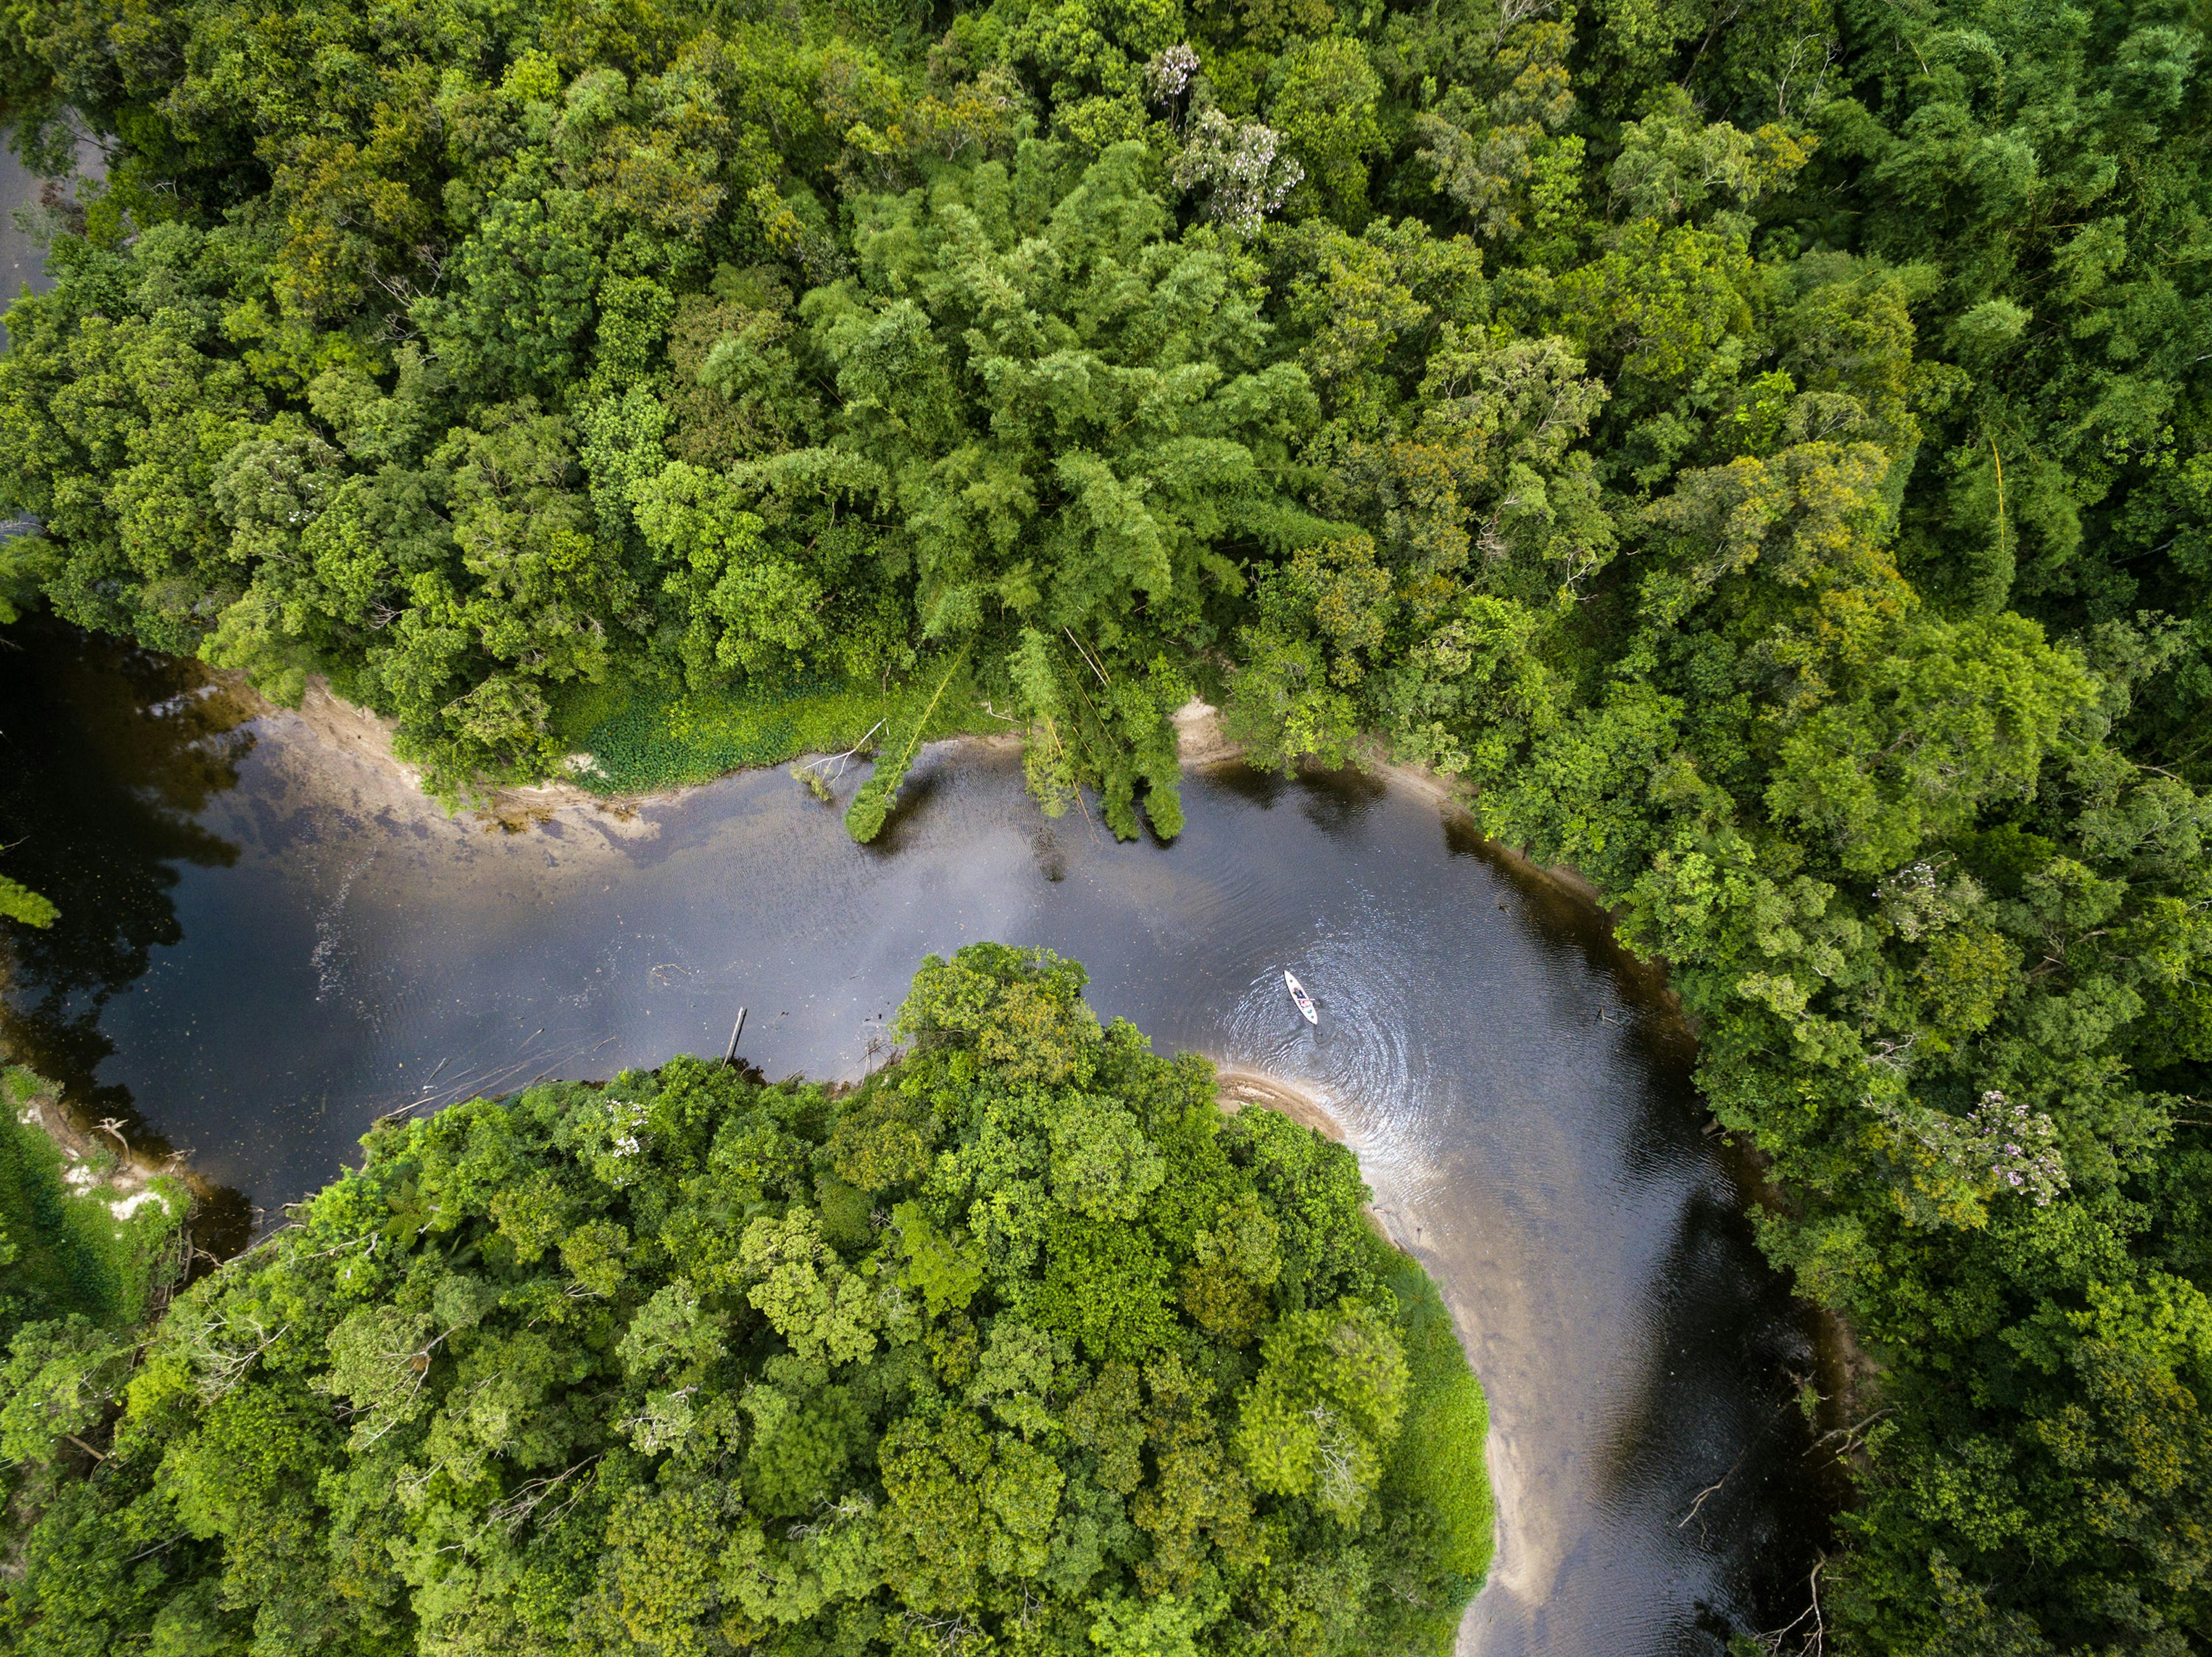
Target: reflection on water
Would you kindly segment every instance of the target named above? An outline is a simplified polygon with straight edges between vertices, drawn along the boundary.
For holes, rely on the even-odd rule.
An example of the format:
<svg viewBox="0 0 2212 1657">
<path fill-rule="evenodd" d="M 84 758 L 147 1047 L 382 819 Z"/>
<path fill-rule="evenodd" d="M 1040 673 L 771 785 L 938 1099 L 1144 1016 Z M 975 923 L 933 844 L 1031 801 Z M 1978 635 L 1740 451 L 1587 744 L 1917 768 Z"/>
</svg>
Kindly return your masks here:
<svg viewBox="0 0 2212 1657">
<path fill-rule="evenodd" d="M 0 634 L 0 842 L 8 846 L 7 871 L 57 902 L 61 916 L 51 929 L 12 929 L 12 981 L 0 1023 L 9 1051 L 107 1114 L 129 1114 L 128 1089 L 93 1078 L 115 1045 L 100 1026 L 111 998 L 148 971 L 152 950 L 183 941 L 173 896 L 183 867 L 229 867 L 237 848 L 199 821 L 214 798 L 237 785 L 239 763 L 253 746 L 246 709 L 191 665 L 46 622 L 27 622 Z"/>
<path fill-rule="evenodd" d="M 4 145 L 0 145 L 0 310 L 13 302 L 26 285 L 35 292 L 45 292 L 52 284 L 45 267 L 44 252 L 39 241 L 15 221 L 17 209 L 32 209 L 43 194 L 67 202 L 82 194 L 82 185 L 76 179 L 62 181 L 52 191 L 24 166 L 20 157 Z M 80 179 L 99 177 L 104 163 L 99 149 L 88 138 L 79 144 L 75 167 Z M 0 326 L 0 346 L 5 346 L 5 328 Z"/>
<path fill-rule="evenodd" d="M 42 249 L 14 221 L 14 209 L 31 204 L 39 195 L 40 181 L 32 175 L 14 152 L 0 145 L 0 309 L 13 301 L 26 285 L 41 292 L 47 287 Z M 0 343 L 4 343 L 4 331 L 0 331 Z"/>
<path fill-rule="evenodd" d="M 61 907 L 51 928 L 5 927 L 0 951 L 0 1054 L 58 1081 L 86 1121 L 115 1116 L 131 1145 L 157 1159 L 176 1146 L 136 1105 L 130 1085 L 100 1071 L 116 1049 L 106 1021 L 113 999 L 149 971 L 156 950 L 185 943 L 174 895 L 183 870 L 230 868 L 238 849 L 198 821 L 214 798 L 238 784 L 240 762 L 255 744 L 244 707 L 188 661 L 177 661 L 44 622 L 24 622 L 0 634 L 0 845 L 7 845 L 7 872 Z M 192 1220 L 192 1242 L 219 1255 L 238 1249 L 252 1233 L 252 1211 L 240 1190 L 204 1185 Z"/>
<path fill-rule="evenodd" d="M 1686 1032 L 1588 907 L 1516 871 L 1405 786 L 1355 775 L 1290 782 L 1233 769 L 1188 780 L 1186 833 L 1172 847 L 1115 844 L 1079 813 L 1047 822 L 1024 795 L 1012 756 L 969 750 L 925 755 L 892 833 L 868 849 L 780 772 L 734 778 L 629 816 L 571 810 L 514 836 L 446 818 L 372 769 L 323 750 L 289 714 L 234 731 L 161 725 L 203 707 L 126 655 L 94 666 L 81 646 L 48 716 L 58 735 L 31 760 L 46 785 L 82 783 L 84 846 L 123 902 L 115 935 L 137 942 L 75 979 L 27 954 L 11 996 L 19 1023 L 68 1031 L 99 1087 L 127 1089 L 148 1120 L 270 1211 L 327 1179 L 375 1115 L 555 1075 L 599 1076 L 684 1050 L 720 1052 L 738 1004 L 750 1007 L 744 1050 L 769 1074 L 854 1075 L 872 1061 L 919 956 L 981 938 L 1048 945 L 1085 962 L 1100 1014 L 1133 1018 L 1165 1050 L 1192 1048 L 1298 1082 L 1328 1104 L 1361 1157 L 1386 1218 L 1439 1275 L 1492 1400 L 1502 1546 L 1461 1643 L 1479 1653 L 1719 1653 L 1729 1632 L 1775 1627 L 1797 1614 L 1831 1502 L 1793 1395 L 1814 1359 L 1799 1316 L 1749 1244 L 1743 1193 L 1698 1126 Z M 1286 966 L 1316 994 L 1322 1023 L 1307 1028 L 1280 988 Z M 37 871 L 71 905 L 67 872 L 51 854 Z"/>
<path fill-rule="evenodd" d="M 148 971 L 156 951 L 184 941 L 173 895 L 185 869 L 232 866 L 237 848 L 200 821 L 213 799 L 239 782 L 238 765 L 254 744 L 246 709 L 191 663 L 181 662 L 37 620 L 0 631 L 0 844 L 7 847 L 5 871 L 55 901 L 61 913 L 49 929 L 8 926 L 0 963 L 0 1052 L 62 1083 L 67 1098 L 87 1118 L 118 1118 L 131 1145 L 158 1157 L 172 1146 L 137 1108 L 130 1086 L 100 1071 L 117 1048 L 106 1023 L 112 1001 Z M 239 1193 L 204 1190 L 193 1226 L 197 1242 L 219 1251 L 243 1244 L 252 1219 Z"/>
</svg>

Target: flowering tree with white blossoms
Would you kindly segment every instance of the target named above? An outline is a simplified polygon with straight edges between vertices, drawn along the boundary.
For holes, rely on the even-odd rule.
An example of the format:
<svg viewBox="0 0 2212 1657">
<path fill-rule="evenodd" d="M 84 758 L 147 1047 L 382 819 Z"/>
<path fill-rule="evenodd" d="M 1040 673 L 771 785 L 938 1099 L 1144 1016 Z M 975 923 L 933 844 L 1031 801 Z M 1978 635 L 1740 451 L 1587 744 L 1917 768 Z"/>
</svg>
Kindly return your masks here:
<svg viewBox="0 0 2212 1657">
<path fill-rule="evenodd" d="M 1255 234 L 1266 215 L 1280 209 L 1304 175 L 1304 167 L 1281 153 L 1282 134 L 1257 119 L 1231 120 L 1213 105 L 1194 48 L 1181 43 L 1158 52 L 1145 67 L 1144 80 L 1149 99 L 1169 111 L 1179 130 L 1188 121 L 1184 148 L 1170 168 L 1175 186 L 1186 192 L 1205 192 L 1209 215 L 1241 237 Z"/>
<path fill-rule="evenodd" d="M 1267 214 L 1279 210 L 1305 174 L 1297 162 L 1280 155 L 1280 134 L 1256 120 L 1231 121 L 1215 107 L 1200 112 L 1184 149 L 1175 163 L 1170 174 L 1178 188 L 1187 191 L 1205 191 L 1210 216 L 1239 235 L 1254 234 Z"/>
<path fill-rule="evenodd" d="M 1169 46 L 1158 52 L 1146 64 L 1143 75 L 1147 95 L 1153 102 L 1173 109 L 1188 89 L 1200 71 L 1200 60 L 1194 48 L 1186 43 Z"/>
<path fill-rule="evenodd" d="M 1989 1090 L 1966 1120 L 1966 1150 L 1988 1163 L 1990 1176 L 2001 1187 L 2033 1197 L 2038 1206 L 2045 1206 L 2069 1183 L 2057 1144 L 2057 1128 L 2050 1117 L 2020 1102 L 2009 1102 L 2001 1091 Z"/>
<path fill-rule="evenodd" d="M 2051 1117 L 1993 1089 L 1985 1091 L 1972 1111 L 1960 1117 L 1913 1102 L 1869 1099 L 1867 1102 L 1881 1126 L 1875 1131 L 1889 1159 L 1901 1174 L 1898 1199 L 1907 1215 L 1923 1227 L 1979 1224 L 1983 1202 L 2008 1192 L 2032 1198 L 2038 1206 L 2047 1206 L 2069 1183 L 2057 1144 L 2057 1131 Z"/>
</svg>

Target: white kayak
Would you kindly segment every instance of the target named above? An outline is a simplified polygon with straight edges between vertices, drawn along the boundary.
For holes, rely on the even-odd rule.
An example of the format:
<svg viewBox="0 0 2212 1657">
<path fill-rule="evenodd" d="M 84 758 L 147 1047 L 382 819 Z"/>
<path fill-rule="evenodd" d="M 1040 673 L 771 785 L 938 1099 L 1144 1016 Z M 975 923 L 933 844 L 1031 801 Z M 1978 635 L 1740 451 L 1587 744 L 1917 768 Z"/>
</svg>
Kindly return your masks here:
<svg viewBox="0 0 2212 1657">
<path fill-rule="evenodd" d="M 1290 995 L 1309 1024 L 1318 1025 L 1318 1017 L 1316 1009 L 1304 986 L 1293 974 L 1285 969 L 1284 978 Z"/>
</svg>

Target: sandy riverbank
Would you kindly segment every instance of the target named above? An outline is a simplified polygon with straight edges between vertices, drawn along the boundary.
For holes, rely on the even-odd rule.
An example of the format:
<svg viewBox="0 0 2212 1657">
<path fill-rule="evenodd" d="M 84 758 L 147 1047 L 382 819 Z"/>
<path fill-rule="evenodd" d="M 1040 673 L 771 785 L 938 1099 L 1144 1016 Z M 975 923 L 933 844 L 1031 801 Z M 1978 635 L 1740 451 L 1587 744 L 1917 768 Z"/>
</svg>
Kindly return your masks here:
<svg viewBox="0 0 2212 1657">
<path fill-rule="evenodd" d="M 297 708 L 275 704 L 252 689 L 241 674 L 225 671 L 215 676 L 256 718 L 289 725 L 310 736 L 326 753 L 349 763 L 357 773 L 373 772 L 398 786 L 394 791 L 429 801 L 422 791 L 422 772 L 397 756 L 394 742 L 396 722 L 338 697 L 320 676 L 311 676 Z M 678 800 L 710 782 L 631 793 L 604 793 L 567 780 L 556 780 L 535 785 L 503 785 L 490 789 L 465 812 L 484 828 L 521 833 L 562 813 L 588 813 L 617 834 L 645 807 Z M 927 744 L 925 751 L 943 751 L 969 744 L 978 752 L 1000 751 L 1019 745 L 1019 737 L 1010 733 L 957 737 Z"/>
<path fill-rule="evenodd" d="M 254 692 L 240 674 L 225 672 L 216 677 L 259 718 L 293 721 L 331 750 L 384 774 L 419 796 L 422 771 L 397 756 L 392 738 L 397 723 L 337 697 L 320 676 L 311 677 L 299 707 L 283 708 Z M 704 784 L 634 794 L 605 794 L 564 780 L 491 789 L 473 813 L 484 826 L 518 833 L 562 811 L 582 811 L 626 822 L 645 806 L 679 798 Z M 1194 699 L 1172 714 L 1180 762 L 1186 768 L 1202 768 L 1240 762 L 1245 750 L 1225 734 L 1218 708 Z M 1358 759 L 1362 768 L 1400 781 L 1474 826 L 1474 789 L 1465 780 L 1391 760 L 1379 742 L 1370 740 Z M 1491 841 L 1496 852 L 1520 869 L 1587 902 L 1601 901 L 1596 888 L 1572 868 L 1540 865 L 1510 846 Z M 958 737 L 927 745 L 927 751 L 1005 751 L 1021 744 L 1018 733 Z"/>
<path fill-rule="evenodd" d="M 1313 1128 L 1340 1144 L 1347 1141 L 1341 1126 L 1318 1097 L 1277 1077 L 1232 1065 L 1217 1065 L 1217 1096 L 1224 1113 L 1232 1114 L 1247 1107 L 1273 1109 L 1304 1126 Z"/>
</svg>

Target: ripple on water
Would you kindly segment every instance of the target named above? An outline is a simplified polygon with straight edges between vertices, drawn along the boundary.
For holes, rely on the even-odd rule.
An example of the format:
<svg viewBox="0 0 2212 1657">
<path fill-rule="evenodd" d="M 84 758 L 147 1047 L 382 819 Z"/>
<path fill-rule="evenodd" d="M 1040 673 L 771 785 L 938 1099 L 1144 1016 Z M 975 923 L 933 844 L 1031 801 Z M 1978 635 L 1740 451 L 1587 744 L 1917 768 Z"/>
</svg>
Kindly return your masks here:
<svg viewBox="0 0 2212 1657">
<path fill-rule="evenodd" d="M 1418 1148 L 1407 1141 L 1423 1124 L 1414 1103 L 1405 1020 L 1403 964 L 1386 953 L 1362 949 L 1353 936 L 1323 934 L 1283 950 L 1283 967 L 1267 967 L 1254 977 L 1226 1019 L 1221 1051 L 1232 1063 L 1297 1081 L 1324 1101 L 1352 1143 L 1362 1147 L 1389 1141 L 1401 1154 Z M 1296 973 L 1315 1002 L 1320 1023 L 1310 1026 L 1291 1003 L 1282 976 L 1284 968 Z"/>
</svg>

